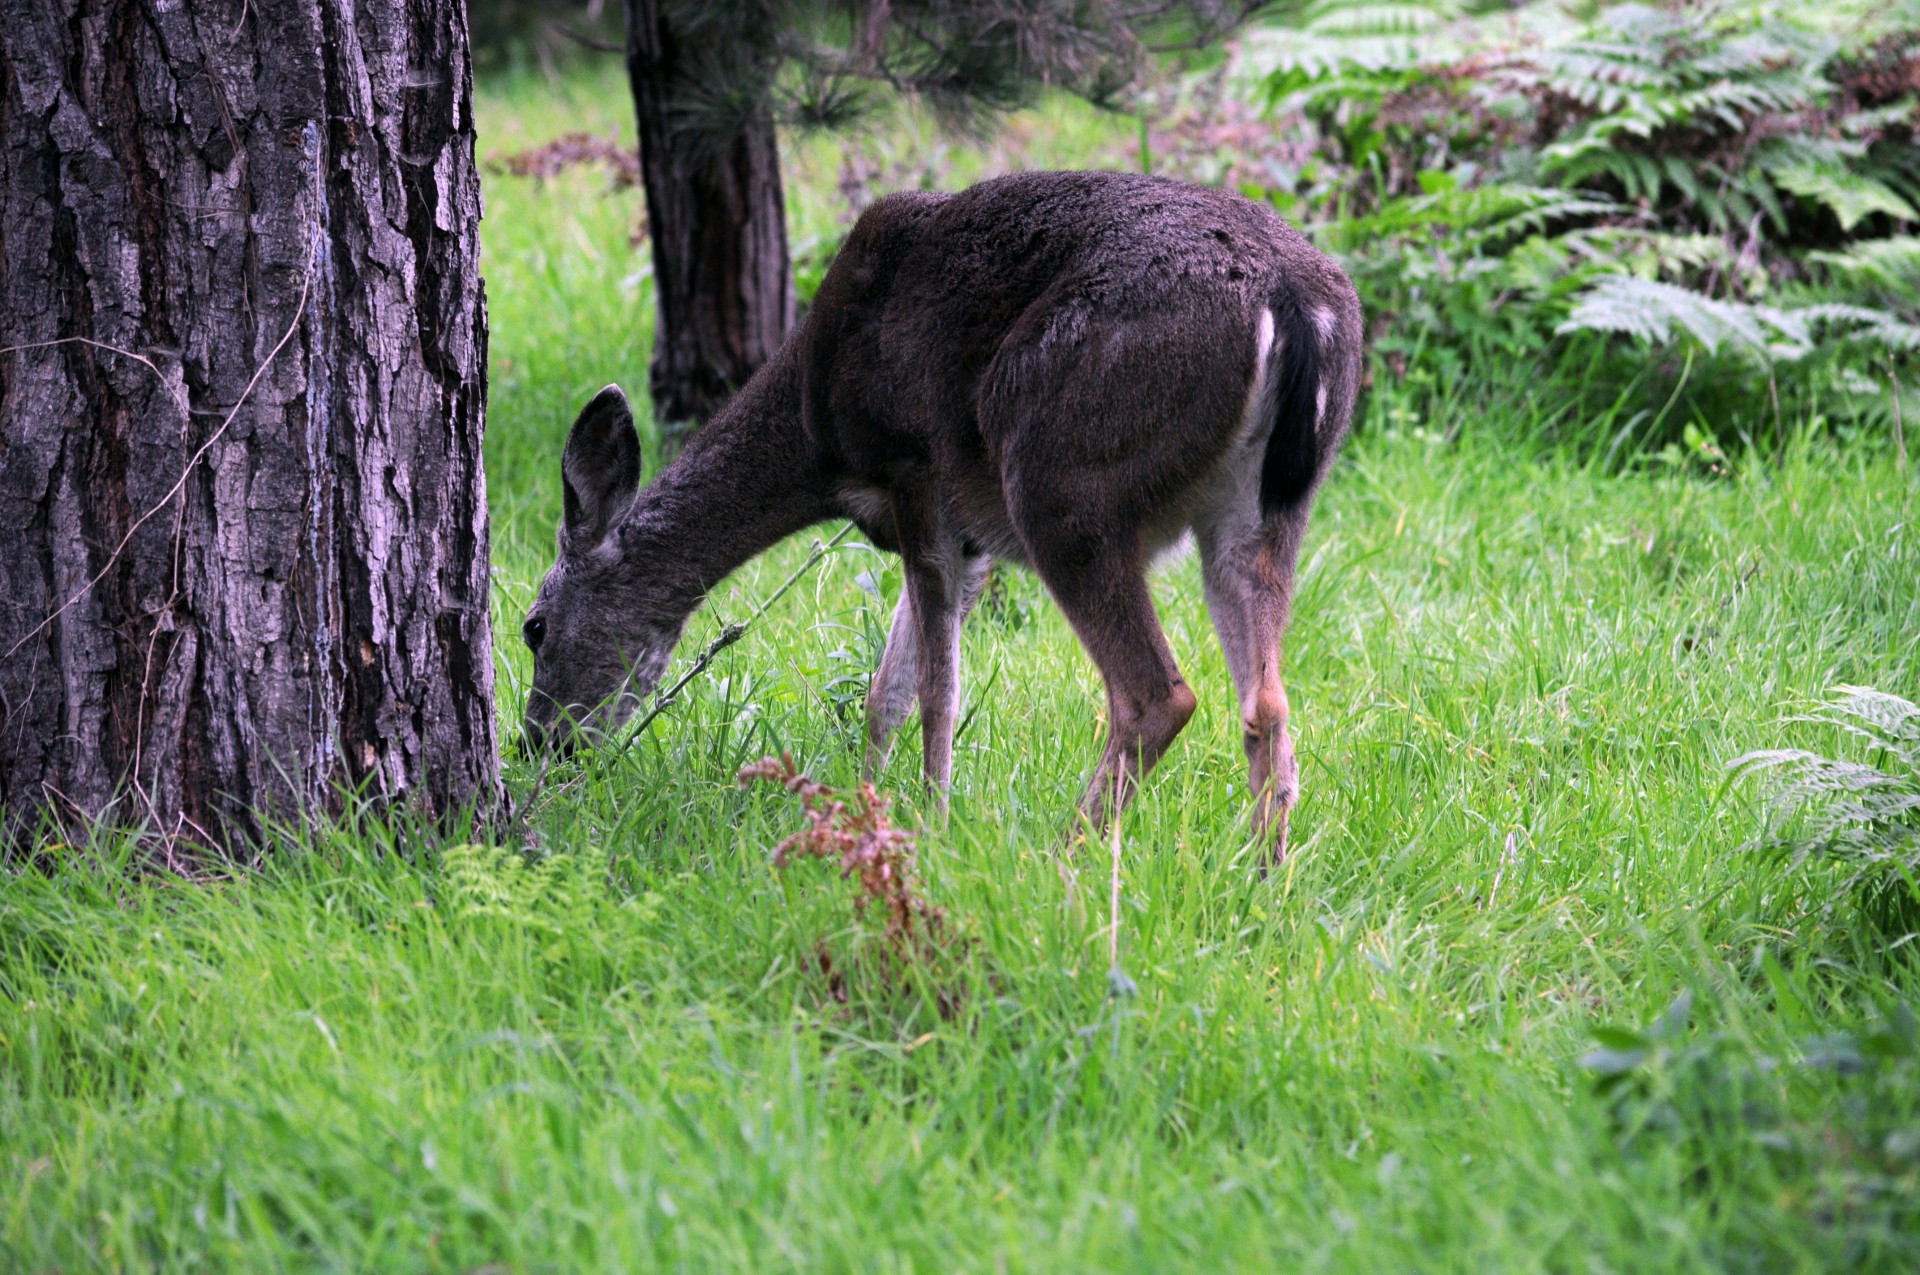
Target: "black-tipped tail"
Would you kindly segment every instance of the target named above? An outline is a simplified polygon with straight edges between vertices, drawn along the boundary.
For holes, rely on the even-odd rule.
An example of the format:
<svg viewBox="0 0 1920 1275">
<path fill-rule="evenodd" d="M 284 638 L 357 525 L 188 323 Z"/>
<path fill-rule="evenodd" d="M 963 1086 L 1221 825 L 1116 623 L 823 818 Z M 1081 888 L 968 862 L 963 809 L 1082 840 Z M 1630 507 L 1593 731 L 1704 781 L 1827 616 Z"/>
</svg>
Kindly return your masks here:
<svg viewBox="0 0 1920 1275">
<path fill-rule="evenodd" d="M 1262 515 L 1269 516 L 1299 503 L 1311 493 L 1325 459 L 1320 416 L 1321 392 L 1330 369 L 1323 338 L 1308 308 L 1294 297 L 1276 297 L 1271 305 L 1275 320 L 1276 350 L 1266 385 L 1267 410 L 1272 423 L 1263 461 L 1260 492 Z"/>
</svg>

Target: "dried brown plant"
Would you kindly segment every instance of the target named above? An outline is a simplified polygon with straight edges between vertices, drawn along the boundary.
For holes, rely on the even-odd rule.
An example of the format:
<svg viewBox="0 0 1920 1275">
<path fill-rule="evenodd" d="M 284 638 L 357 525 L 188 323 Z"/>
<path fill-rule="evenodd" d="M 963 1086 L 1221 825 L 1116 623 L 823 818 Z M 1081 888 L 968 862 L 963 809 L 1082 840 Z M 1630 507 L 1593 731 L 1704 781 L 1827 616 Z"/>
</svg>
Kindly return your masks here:
<svg viewBox="0 0 1920 1275">
<path fill-rule="evenodd" d="M 571 167 L 602 164 L 608 168 L 613 189 L 637 188 L 641 183 L 641 169 L 637 148 L 612 138 L 581 132 L 562 135 L 544 144 L 519 151 L 493 161 L 493 165 L 515 176 L 530 177 L 540 181 L 552 179 Z"/>
<path fill-rule="evenodd" d="M 886 915 L 886 935 L 896 954 L 908 958 L 925 942 L 939 943 L 945 914 L 916 893 L 914 879 L 913 831 L 892 826 L 889 814 L 891 799 L 863 780 L 851 800 L 841 799 L 833 789 L 799 770 L 789 752 L 777 758 L 769 756 L 740 769 L 738 780 L 743 789 L 756 781 L 775 782 L 801 798 L 807 825 L 782 841 L 773 852 L 775 867 L 784 867 L 799 856 L 839 863 L 842 878 L 859 880 L 855 909 L 862 913 L 877 901 Z"/>
</svg>

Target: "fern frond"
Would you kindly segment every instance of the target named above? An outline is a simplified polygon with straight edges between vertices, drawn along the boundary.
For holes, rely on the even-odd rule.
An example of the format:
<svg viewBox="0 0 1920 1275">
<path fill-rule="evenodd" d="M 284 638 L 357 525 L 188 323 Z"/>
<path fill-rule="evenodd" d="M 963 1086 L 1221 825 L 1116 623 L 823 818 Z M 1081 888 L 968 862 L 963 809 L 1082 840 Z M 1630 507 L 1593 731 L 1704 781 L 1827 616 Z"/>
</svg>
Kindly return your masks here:
<svg viewBox="0 0 1920 1275">
<path fill-rule="evenodd" d="M 1726 345 L 1766 359 L 1796 356 L 1800 342 L 1793 342 L 1783 350 L 1768 331 L 1782 334 L 1773 314 L 1764 308 L 1723 301 L 1664 282 L 1615 274 L 1596 281 L 1578 300 L 1567 320 L 1555 330 L 1561 334 L 1583 331 L 1616 332 L 1656 346 L 1673 343 L 1677 331 L 1689 335 L 1711 354 Z"/>
<path fill-rule="evenodd" d="M 1803 855 L 1821 853 L 1873 865 L 1895 861 L 1909 877 L 1920 864 L 1920 707 L 1898 696 L 1866 688 L 1845 686 L 1818 712 L 1787 719 L 1836 727 L 1864 741 L 1875 756 L 1873 762 L 1834 758 L 1799 748 L 1751 751 L 1728 764 L 1737 775 L 1771 775 L 1777 786 L 1769 804 L 1774 826 L 1788 813 L 1798 813 L 1806 819 L 1804 834 L 1792 840 L 1773 839 L 1772 844 Z"/>
<path fill-rule="evenodd" d="M 1920 706 L 1899 696 L 1865 687 L 1842 685 L 1835 688 L 1838 696 L 1819 712 L 1792 719 L 1819 722 L 1837 727 L 1865 741 L 1872 748 L 1894 754 L 1910 766 L 1920 767 Z"/>
<path fill-rule="evenodd" d="M 521 854 L 496 846 L 480 844 L 456 845 L 445 852 L 442 862 L 445 886 L 453 915 L 465 917 L 489 916 L 557 935 L 560 928 L 541 915 L 540 900 L 547 887 L 548 867 L 530 864 Z"/>
<path fill-rule="evenodd" d="M 1541 154 L 1541 168 L 1549 174 L 1559 176 L 1569 186 L 1584 186 L 1602 178 L 1611 178 L 1629 199 L 1654 199 L 1662 186 L 1662 174 L 1657 161 L 1646 154 L 1616 148 L 1610 135 L 1596 131 L 1584 131 L 1572 139 L 1546 148 Z"/>
<path fill-rule="evenodd" d="M 1390 201 L 1373 215 L 1328 226 L 1329 236 L 1344 245 L 1417 232 L 1441 232 L 1454 250 L 1471 250 L 1490 242 L 1509 240 L 1545 229 L 1554 224 L 1614 215 L 1622 211 L 1616 203 L 1573 190 L 1510 184 L 1491 184 Z"/>
<path fill-rule="evenodd" d="M 1463 6 L 1456 0 L 1401 0 L 1350 6 L 1324 0 L 1308 9 L 1305 22 L 1296 29 L 1267 28 L 1250 34 L 1242 49 L 1242 62 L 1255 73 L 1267 77 L 1270 101 L 1311 84 L 1355 72 L 1373 74 L 1447 62 L 1465 53 L 1466 40 L 1446 39 L 1441 31 L 1462 16 Z M 1462 32 L 1468 41 L 1478 37 L 1476 32 Z"/>
<path fill-rule="evenodd" d="M 1842 251 L 1815 251 L 1808 254 L 1807 260 L 1825 267 L 1836 275 L 1856 283 L 1904 293 L 1910 297 L 1920 296 L 1920 236 L 1909 235 L 1855 242 Z"/>
<path fill-rule="evenodd" d="M 1592 109 L 1611 112 L 1629 100 L 1629 90 L 1650 89 L 1674 84 L 1662 62 L 1655 47 L 1587 40 L 1571 42 L 1564 46 L 1544 52 L 1541 58 L 1545 83 L 1553 89 Z"/>
<path fill-rule="evenodd" d="M 1419 35 L 1433 30 L 1460 15 L 1463 8 L 1458 4 L 1436 0 L 1432 3 L 1372 3 L 1355 5 L 1321 2 L 1310 8 L 1304 29 L 1317 36 L 1346 37 L 1395 35 Z"/>
<path fill-rule="evenodd" d="M 1803 317 L 1810 323 L 1826 330 L 1829 335 L 1845 342 L 1873 345 L 1896 351 L 1920 351 L 1920 328 L 1888 312 L 1858 305 L 1838 303 L 1824 303 L 1800 307 L 1785 313 Z"/>
<path fill-rule="evenodd" d="M 574 940 L 595 930 L 599 907 L 605 903 L 609 856 L 605 847 L 589 843 L 569 853 L 533 858 L 511 849 L 485 844 L 463 844 L 448 848 L 441 857 L 442 891 L 450 916 L 469 920 L 482 918 L 536 935 L 543 959 L 560 959 Z"/>
<path fill-rule="evenodd" d="M 1810 163 L 1799 163 L 1776 168 L 1771 175 L 1782 187 L 1803 198 L 1824 206 L 1833 212 L 1843 232 L 1850 232 L 1861 222 L 1874 215 L 1883 213 L 1901 221 L 1920 220 L 1920 212 L 1886 184 L 1865 173 L 1843 167 Z"/>
<path fill-rule="evenodd" d="M 1886 311 L 1842 303 L 1804 305 L 1789 309 L 1717 299 L 1664 282 L 1627 275 L 1609 275 L 1594 282 L 1579 298 L 1567 320 L 1555 330 L 1561 334 L 1579 331 L 1617 332 L 1654 345 L 1671 344 L 1682 331 L 1712 354 L 1725 345 L 1766 362 L 1789 361 L 1805 356 L 1825 340 L 1868 343 L 1899 350 L 1920 350 L 1920 328 Z"/>
<path fill-rule="evenodd" d="M 1725 279 L 1738 276 L 1743 270 L 1736 247 L 1723 237 L 1711 234 L 1666 232 L 1635 226 L 1602 226 L 1561 235 L 1570 248 L 1587 258 L 1610 266 L 1606 274 L 1629 274 L 1683 284 L 1687 280 L 1713 271 Z"/>
</svg>

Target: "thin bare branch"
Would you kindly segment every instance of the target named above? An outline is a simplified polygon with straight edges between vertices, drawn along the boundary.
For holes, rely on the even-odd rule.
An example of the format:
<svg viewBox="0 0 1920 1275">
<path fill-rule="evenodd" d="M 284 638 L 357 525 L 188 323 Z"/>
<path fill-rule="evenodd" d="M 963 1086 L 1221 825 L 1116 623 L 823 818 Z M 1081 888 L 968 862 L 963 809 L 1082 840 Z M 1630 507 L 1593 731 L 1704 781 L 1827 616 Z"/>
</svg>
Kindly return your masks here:
<svg viewBox="0 0 1920 1275">
<path fill-rule="evenodd" d="M 626 48 L 624 44 L 605 40 L 588 33 L 580 31 L 565 23 L 555 21 L 552 26 L 555 31 L 564 37 L 594 51 L 624 55 Z"/>
</svg>

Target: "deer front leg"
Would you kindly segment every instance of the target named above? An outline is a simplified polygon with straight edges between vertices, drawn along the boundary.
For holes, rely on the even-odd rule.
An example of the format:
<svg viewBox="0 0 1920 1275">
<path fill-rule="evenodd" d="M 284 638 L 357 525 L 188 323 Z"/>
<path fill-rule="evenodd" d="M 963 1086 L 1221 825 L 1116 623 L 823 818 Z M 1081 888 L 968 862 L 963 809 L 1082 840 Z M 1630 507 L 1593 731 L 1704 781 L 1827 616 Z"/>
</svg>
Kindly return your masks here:
<svg viewBox="0 0 1920 1275">
<path fill-rule="evenodd" d="M 919 692 L 919 662 L 916 623 L 909 590 L 904 589 L 894 612 L 883 654 L 870 682 L 866 702 L 867 743 L 864 772 L 869 781 L 877 780 L 887 761 L 893 734 L 909 713 Z"/>
<path fill-rule="evenodd" d="M 951 782 L 953 737 L 959 704 L 959 638 L 961 623 L 960 586 L 935 564 L 908 566 L 907 585 L 917 643 L 924 779 L 939 809 L 944 813 Z"/>
<path fill-rule="evenodd" d="M 866 703 L 867 748 L 865 758 L 865 777 L 875 781 L 886 765 L 893 735 L 911 710 L 920 692 L 920 645 L 911 589 L 904 589 L 896 607 L 882 657 L 870 683 Z M 968 561 L 955 631 L 961 629 L 983 590 L 992 564 L 991 557 L 981 556 Z"/>
</svg>

